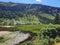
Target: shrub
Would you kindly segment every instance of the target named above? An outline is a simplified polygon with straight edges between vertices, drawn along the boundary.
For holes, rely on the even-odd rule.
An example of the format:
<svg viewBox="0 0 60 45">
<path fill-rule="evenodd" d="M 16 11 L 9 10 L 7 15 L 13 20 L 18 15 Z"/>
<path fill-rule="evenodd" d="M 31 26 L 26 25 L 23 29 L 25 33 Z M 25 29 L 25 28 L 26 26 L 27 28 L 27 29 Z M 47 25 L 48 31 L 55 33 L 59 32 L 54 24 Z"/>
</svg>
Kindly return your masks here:
<svg viewBox="0 0 60 45">
<path fill-rule="evenodd" d="M 4 38 L 2 37 L 0 37 L 0 42 L 3 42 L 4 40 Z"/>
</svg>

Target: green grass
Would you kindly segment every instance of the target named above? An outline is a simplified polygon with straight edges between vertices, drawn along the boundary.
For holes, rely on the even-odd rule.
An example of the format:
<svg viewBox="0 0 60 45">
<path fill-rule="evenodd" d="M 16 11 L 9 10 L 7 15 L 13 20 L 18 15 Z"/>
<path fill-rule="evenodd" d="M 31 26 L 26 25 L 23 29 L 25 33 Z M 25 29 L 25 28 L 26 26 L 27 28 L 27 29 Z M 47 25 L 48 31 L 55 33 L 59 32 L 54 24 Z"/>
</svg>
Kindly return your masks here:
<svg viewBox="0 0 60 45">
<path fill-rule="evenodd" d="M 54 19 L 54 15 L 53 17 L 52 15 L 43 13 L 44 14 L 40 14 L 40 16 L 45 17 L 48 19 L 54 20 L 52 19 Z"/>
<path fill-rule="evenodd" d="M 57 25 L 49 24 L 43 24 L 39 25 L 23 25 L 17 26 L 18 30 L 23 31 L 29 31 L 34 33 L 38 33 L 41 29 L 48 28 L 48 27 L 53 28 L 60 27 L 60 25 L 55 24 Z"/>
<path fill-rule="evenodd" d="M 20 31 L 29 31 L 34 33 L 38 33 L 41 28 L 45 27 L 45 25 L 20 25 L 22 26 L 17 26 Z"/>
</svg>

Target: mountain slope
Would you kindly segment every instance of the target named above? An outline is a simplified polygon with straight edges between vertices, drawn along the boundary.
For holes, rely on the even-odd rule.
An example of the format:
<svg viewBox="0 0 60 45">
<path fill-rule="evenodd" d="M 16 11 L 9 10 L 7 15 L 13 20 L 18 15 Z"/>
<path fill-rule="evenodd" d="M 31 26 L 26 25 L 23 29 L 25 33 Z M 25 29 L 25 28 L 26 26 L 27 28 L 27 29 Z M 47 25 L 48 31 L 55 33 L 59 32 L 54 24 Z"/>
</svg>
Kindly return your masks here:
<svg viewBox="0 0 60 45">
<path fill-rule="evenodd" d="M 54 18 L 55 15 L 57 11 L 58 13 L 60 13 L 60 8 L 57 8 L 57 7 L 45 6 L 45 5 L 41 5 L 41 4 L 20 4 L 20 3 L 12 3 L 12 2 L 8 2 L 7 4 L 6 2 L 0 2 L 0 20 L 2 20 L 3 17 L 4 21 L 2 21 L 3 22 L 5 21 L 5 22 L 7 22 L 6 20 L 10 21 L 10 23 L 15 21 L 17 24 L 21 24 L 22 23 L 22 24 L 27 24 L 27 23 L 51 23 Z M 0 22 L 1 22 L 1 21 Z"/>
</svg>

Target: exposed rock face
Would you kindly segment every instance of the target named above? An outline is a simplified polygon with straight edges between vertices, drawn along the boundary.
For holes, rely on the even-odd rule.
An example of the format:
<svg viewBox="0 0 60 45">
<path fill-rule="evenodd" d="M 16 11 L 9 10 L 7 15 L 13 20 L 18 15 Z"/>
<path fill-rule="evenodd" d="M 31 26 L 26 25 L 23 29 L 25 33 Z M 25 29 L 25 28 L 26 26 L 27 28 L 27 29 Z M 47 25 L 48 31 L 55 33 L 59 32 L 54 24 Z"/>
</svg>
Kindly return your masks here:
<svg viewBox="0 0 60 45">
<path fill-rule="evenodd" d="M 30 36 L 30 34 L 28 33 L 23 33 L 19 31 L 13 32 L 8 32 L 8 31 L 4 33 L 4 32 L 1 31 L 0 33 L 3 35 L 0 36 L 4 36 L 3 37 L 8 39 L 2 43 L 0 43 L 0 45 L 13 45 L 18 44 L 23 41 L 29 38 Z M 2 32 L 3 33 L 1 33 L 1 32 Z"/>
</svg>

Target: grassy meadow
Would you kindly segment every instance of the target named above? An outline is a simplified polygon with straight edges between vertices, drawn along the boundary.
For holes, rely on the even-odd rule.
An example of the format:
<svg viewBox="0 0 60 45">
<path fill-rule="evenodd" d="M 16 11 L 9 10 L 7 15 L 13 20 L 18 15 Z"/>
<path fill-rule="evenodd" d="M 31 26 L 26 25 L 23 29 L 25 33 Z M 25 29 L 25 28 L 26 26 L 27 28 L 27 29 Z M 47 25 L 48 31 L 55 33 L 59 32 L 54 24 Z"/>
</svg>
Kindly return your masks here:
<svg viewBox="0 0 60 45">
<path fill-rule="evenodd" d="M 23 31 L 29 31 L 34 33 L 38 33 L 41 29 L 48 28 L 55 28 L 60 27 L 60 25 L 56 24 L 57 25 L 51 24 L 43 24 L 39 25 L 22 25 L 16 26 L 18 30 Z"/>
</svg>

